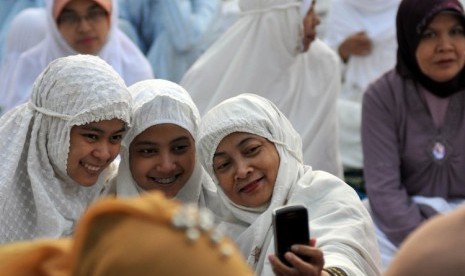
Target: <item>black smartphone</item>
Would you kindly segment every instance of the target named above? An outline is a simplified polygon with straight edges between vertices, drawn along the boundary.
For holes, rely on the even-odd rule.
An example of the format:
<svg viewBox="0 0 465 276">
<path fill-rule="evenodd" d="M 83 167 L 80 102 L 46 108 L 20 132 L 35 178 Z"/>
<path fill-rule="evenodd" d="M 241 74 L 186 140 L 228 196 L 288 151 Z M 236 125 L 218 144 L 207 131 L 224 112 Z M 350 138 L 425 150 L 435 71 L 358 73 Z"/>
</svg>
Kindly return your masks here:
<svg viewBox="0 0 465 276">
<path fill-rule="evenodd" d="M 302 205 L 288 205 L 274 209 L 272 215 L 274 236 L 275 254 L 284 264 L 291 267 L 292 265 L 285 259 L 284 254 L 289 251 L 291 251 L 291 246 L 295 244 L 300 244 L 309 245 L 309 239 L 310 235 L 309 228 L 308 213 L 306 207 Z M 298 256 L 308 262 L 309 256 Z"/>
</svg>

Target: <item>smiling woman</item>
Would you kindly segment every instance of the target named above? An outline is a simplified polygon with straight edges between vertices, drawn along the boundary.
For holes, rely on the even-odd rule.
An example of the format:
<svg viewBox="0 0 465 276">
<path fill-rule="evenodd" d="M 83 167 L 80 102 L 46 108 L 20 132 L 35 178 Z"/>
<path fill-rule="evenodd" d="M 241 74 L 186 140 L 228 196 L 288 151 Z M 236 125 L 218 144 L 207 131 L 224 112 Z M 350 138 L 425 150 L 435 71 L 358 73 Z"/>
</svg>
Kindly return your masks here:
<svg viewBox="0 0 465 276">
<path fill-rule="evenodd" d="M 355 191 L 335 176 L 322 171 L 315 171 L 309 166 L 304 165 L 301 138 L 289 121 L 271 101 L 254 94 L 241 94 L 222 102 L 207 112 L 200 123 L 197 143 L 199 158 L 217 186 L 221 212 L 222 226 L 240 247 L 242 253 L 257 275 L 379 275 L 379 257 L 374 230 L 368 213 L 363 206 Z M 295 204 L 302 204 L 308 209 L 310 230 L 312 238 L 307 245 L 301 245 L 286 254 L 293 268 L 285 265 L 274 256 L 274 249 L 272 227 L 272 213 L 275 208 Z M 309 261 L 305 261 L 296 255 L 296 253 L 311 257 Z"/>
<path fill-rule="evenodd" d="M 115 194 L 119 197 L 125 197 L 138 195 L 154 190 L 162 191 L 166 197 L 176 199 L 185 203 L 189 202 L 215 210 L 217 202 L 216 189 L 210 178 L 196 158 L 195 138 L 200 118 L 199 113 L 188 92 L 175 83 L 165 80 L 158 79 L 139 82 L 129 87 L 134 98 L 133 119 L 133 126 L 123 140 L 121 150 L 121 161 L 116 179 L 104 193 Z"/>
<path fill-rule="evenodd" d="M 106 63 L 100 58 L 89 55 L 77 55 L 58 59 L 50 64 L 36 80 L 30 101 L 5 114 L 0 120 L 0 149 L 3 159 L 0 165 L 0 201 L 2 205 L 0 209 L 0 243 L 12 241 L 47 237 L 56 238 L 72 234 L 75 223 L 87 206 L 102 188 L 106 176 L 105 170 L 112 162 L 119 152 L 120 143 L 130 121 L 131 96 L 121 77 Z"/>
</svg>

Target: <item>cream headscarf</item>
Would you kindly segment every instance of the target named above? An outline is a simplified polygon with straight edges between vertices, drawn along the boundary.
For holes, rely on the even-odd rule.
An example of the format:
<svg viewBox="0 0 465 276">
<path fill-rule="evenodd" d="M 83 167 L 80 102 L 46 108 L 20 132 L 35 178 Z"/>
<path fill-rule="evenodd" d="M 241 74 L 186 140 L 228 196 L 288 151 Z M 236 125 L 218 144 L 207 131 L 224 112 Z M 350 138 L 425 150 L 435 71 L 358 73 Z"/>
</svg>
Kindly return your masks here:
<svg viewBox="0 0 465 276">
<path fill-rule="evenodd" d="M 274 143 L 280 157 L 280 164 L 271 200 L 266 208 L 248 208 L 233 203 L 219 187 L 218 192 L 222 205 L 223 225 L 239 246 L 250 264 L 259 275 L 269 275 L 271 268 L 265 256 L 274 253 L 272 229 L 272 211 L 277 207 L 289 204 L 304 204 L 309 211 L 311 237 L 317 237 L 318 246 L 325 253 L 325 263 L 330 266 L 336 266 L 343 269 L 349 275 L 378 275 L 379 255 L 374 232 L 370 217 L 354 190 L 333 175 L 320 171 L 314 171 L 302 162 L 302 145 L 300 137 L 289 121 L 271 101 L 254 94 L 241 94 L 222 102 L 206 113 L 201 122 L 197 142 L 197 147 L 200 160 L 216 184 L 219 185 L 213 169 L 213 157 L 218 145 L 224 137 L 235 132 L 245 132 L 261 136 Z"/>
<path fill-rule="evenodd" d="M 77 55 L 55 60 L 43 71 L 34 84 L 33 92 L 30 102 L 23 104 L 0 117 L 0 151 L 4 159 L 0 164 L 0 243 L 8 241 L 29 239 L 41 237 L 59 237 L 71 234 L 74 224 L 90 201 L 101 188 L 102 177 L 93 187 L 82 187 L 67 175 L 67 162 L 70 143 L 70 131 L 73 126 L 103 120 L 118 118 L 129 124 L 130 118 L 131 96 L 121 77 L 108 64 L 98 57 L 87 55 Z"/>
<path fill-rule="evenodd" d="M 151 126 L 165 123 L 174 124 L 183 128 L 189 132 L 195 140 L 200 117 L 197 108 L 193 102 L 187 91 L 177 84 L 166 80 L 157 79 L 138 82 L 129 88 L 134 98 L 133 119 L 133 127 L 127 134 L 122 143 L 121 152 L 121 160 L 116 181 L 116 192 L 118 196 L 130 196 L 139 195 L 139 191 L 142 191 L 133 178 L 130 170 L 129 161 L 129 148 L 134 138 Z M 178 193 L 175 198 L 183 202 L 194 202 L 204 206 L 206 204 L 204 194 L 201 188 L 214 191 L 216 188 L 208 175 L 197 160 L 191 176 L 184 186 Z"/>
<path fill-rule="evenodd" d="M 47 21 L 47 32 L 46 36 L 42 42 L 21 55 L 16 64 L 6 70 L 12 72 L 11 79 L 4 83 L 0 83 L 0 87 L 5 94 L 5 98 L 0 100 L 6 111 L 20 104 L 26 102 L 30 95 L 33 82 L 43 69 L 52 61 L 60 57 L 79 54 L 69 46 L 58 29 L 57 23 L 53 15 L 54 0 L 45 0 Z M 118 27 L 118 13 L 117 0 L 112 0 L 112 10 L 110 20 L 110 29 L 106 43 L 97 55 L 104 60 L 114 68 L 124 80 L 128 86 L 138 81 L 153 78 L 153 73 L 149 62 L 137 47 Z"/>
<path fill-rule="evenodd" d="M 0 275 L 29 276 L 33 275 L 48 276 L 104 276 L 127 275 L 215 275 L 219 273 L 223 276 L 252 276 L 253 272 L 246 263 L 235 244 L 220 231 L 212 220 L 211 214 L 208 210 L 190 205 L 183 205 L 167 198 L 160 192 L 150 192 L 140 197 L 128 199 L 108 198 L 101 200 L 90 206 L 78 223 L 75 234 L 72 238 L 38 240 L 18 242 L 0 246 Z"/>
</svg>

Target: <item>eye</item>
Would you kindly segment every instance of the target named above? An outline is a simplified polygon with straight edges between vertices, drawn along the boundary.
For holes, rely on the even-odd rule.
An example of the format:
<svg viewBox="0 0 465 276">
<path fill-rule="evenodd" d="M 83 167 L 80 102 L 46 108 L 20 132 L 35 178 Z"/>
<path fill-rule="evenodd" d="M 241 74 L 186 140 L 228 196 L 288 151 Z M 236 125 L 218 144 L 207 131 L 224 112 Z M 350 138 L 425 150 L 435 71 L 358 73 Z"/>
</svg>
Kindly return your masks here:
<svg viewBox="0 0 465 276">
<path fill-rule="evenodd" d="M 435 37 L 436 35 L 433 31 L 429 30 L 426 30 L 422 33 L 421 38 L 422 39 L 430 39 Z"/>
<path fill-rule="evenodd" d="M 104 10 L 100 8 L 94 8 L 88 13 L 87 18 L 91 20 L 98 20 L 106 16 L 107 16 L 107 12 Z"/>
<path fill-rule="evenodd" d="M 258 153 L 259 153 L 260 149 L 261 149 L 261 145 L 255 145 L 253 146 L 248 147 L 244 150 L 244 154 L 247 156 L 252 156 Z"/>
<path fill-rule="evenodd" d="M 86 133 L 82 134 L 83 138 L 84 136 L 86 140 L 90 142 L 94 142 L 98 140 L 99 139 L 98 135 L 91 133 Z"/>
<path fill-rule="evenodd" d="M 110 137 L 110 142 L 114 144 L 119 143 L 120 143 L 123 138 L 123 135 L 121 134 L 117 134 L 119 135 L 114 135 Z"/>
<path fill-rule="evenodd" d="M 72 24 L 76 23 L 80 21 L 80 17 L 77 14 L 68 12 L 64 12 L 59 16 L 57 21 L 59 25 L 60 24 Z"/>
<path fill-rule="evenodd" d="M 215 166 L 215 171 L 219 172 L 223 172 L 229 167 L 230 163 L 231 162 L 221 162 Z"/>
<path fill-rule="evenodd" d="M 456 36 L 454 35 L 458 35 L 462 36 L 464 34 L 464 30 L 462 26 L 455 26 L 450 32 L 450 34 Z"/>
<path fill-rule="evenodd" d="M 139 148 L 141 149 L 137 149 L 137 152 L 140 156 L 145 157 L 151 157 L 157 154 L 159 152 L 154 148 Z"/>
<path fill-rule="evenodd" d="M 190 147 L 190 145 L 186 144 L 177 144 L 179 145 L 175 145 L 172 147 L 172 151 L 176 154 L 182 154 L 188 151 Z"/>
</svg>

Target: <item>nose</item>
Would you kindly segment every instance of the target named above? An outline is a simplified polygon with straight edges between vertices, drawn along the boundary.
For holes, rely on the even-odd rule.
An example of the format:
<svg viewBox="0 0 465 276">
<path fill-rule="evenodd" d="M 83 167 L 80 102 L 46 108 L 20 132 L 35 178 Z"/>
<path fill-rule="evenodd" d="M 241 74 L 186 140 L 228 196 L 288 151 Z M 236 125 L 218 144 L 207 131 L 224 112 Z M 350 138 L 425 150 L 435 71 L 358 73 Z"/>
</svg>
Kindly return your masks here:
<svg viewBox="0 0 465 276">
<path fill-rule="evenodd" d="M 167 152 L 161 152 L 159 156 L 157 167 L 157 170 L 161 172 L 168 173 L 172 172 L 175 168 L 176 167 L 175 162 L 175 160 L 171 154 Z"/>
<path fill-rule="evenodd" d="M 90 20 L 86 17 L 80 17 L 78 24 L 77 24 L 79 32 L 80 31 L 85 31 L 90 29 L 91 27 L 89 21 Z"/>
<path fill-rule="evenodd" d="M 239 162 L 237 162 L 236 167 L 236 172 L 235 176 L 236 180 L 242 180 L 247 178 L 248 177 L 249 177 L 253 170 L 252 166 L 250 166 L 247 162 L 243 161 Z"/>
<path fill-rule="evenodd" d="M 96 147 L 93 151 L 93 156 L 101 160 L 106 162 L 114 159 L 118 153 L 120 149 L 120 144 L 116 144 L 109 142 L 101 142 L 103 143 L 98 143 Z"/>
<path fill-rule="evenodd" d="M 452 40 L 449 36 L 445 35 L 440 37 L 439 42 L 437 48 L 440 52 L 449 50 L 453 48 L 453 44 Z"/>
<path fill-rule="evenodd" d="M 320 25 L 321 21 L 321 20 L 317 12 L 315 10 L 314 23 L 313 21 L 314 26 L 316 26 Z"/>
</svg>

